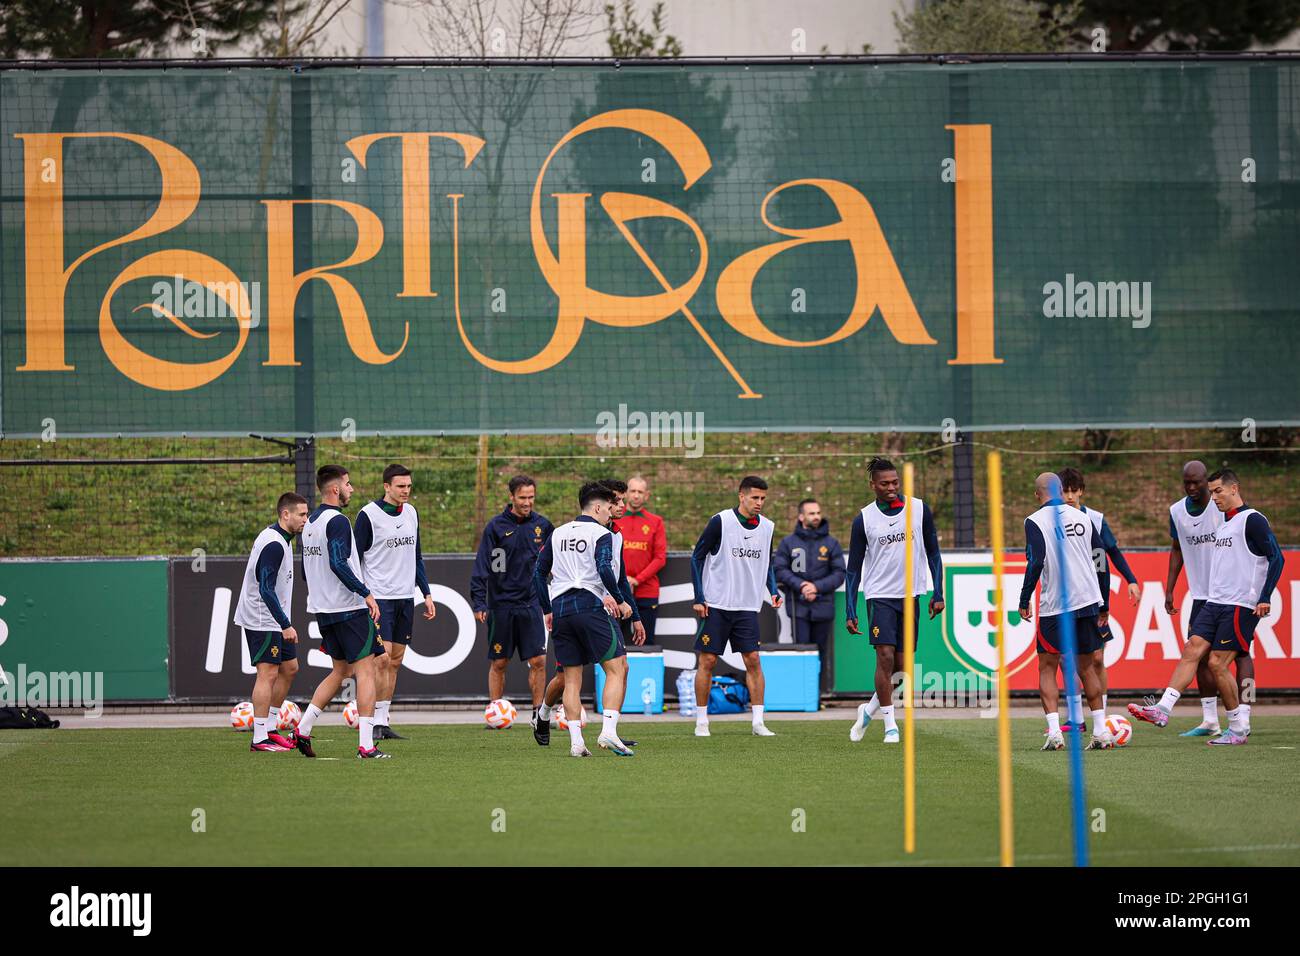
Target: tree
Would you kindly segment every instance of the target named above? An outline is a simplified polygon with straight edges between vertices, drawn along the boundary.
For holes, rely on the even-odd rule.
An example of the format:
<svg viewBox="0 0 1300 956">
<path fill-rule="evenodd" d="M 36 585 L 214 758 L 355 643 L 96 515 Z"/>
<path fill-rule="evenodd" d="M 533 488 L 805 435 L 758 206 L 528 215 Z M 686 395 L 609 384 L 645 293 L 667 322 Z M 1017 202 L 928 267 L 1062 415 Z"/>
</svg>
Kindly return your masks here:
<svg viewBox="0 0 1300 956">
<path fill-rule="evenodd" d="M 902 16 L 896 12 L 893 16 L 901 53 L 1041 53 L 1064 52 L 1069 44 L 1082 10 L 1079 0 L 1050 5 L 1026 0 L 940 0 L 935 3 L 919 6 Z"/>
<path fill-rule="evenodd" d="M 682 46 L 676 37 L 664 34 L 664 2 L 656 2 L 650 13 L 650 30 L 638 23 L 634 0 L 624 0 L 620 11 L 612 4 L 607 4 L 604 9 L 607 20 L 607 39 L 611 54 L 618 58 L 657 57 L 676 58 L 682 56 Z"/>
<path fill-rule="evenodd" d="M 253 32 L 271 16 L 278 0 L 9 0 L 0 7 L 0 56 L 7 58 L 135 58 L 163 54 L 175 44 L 183 44 L 188 52 L 194 39 L 201 38 L 201 51 L 211 54 L 220 46 Z"/>
<path fill-rule="evenodd" d="M 1229 51 L 1276 43 L 1300 27 L 1300 0 L 1146 0 L 1142 4 L 1127 0 L 1083 0 L 1081 13 L 1076 24 L 1075 40 L 1083 45 L 1091 44 L 1091 30 L 1099 25 L 1106 30 L 1106 49 L 1114 51 L 1166 50 L 1171 51 Z"/>
<path fill-rule="evenodd" d="M 272 0 L 272 8 L 257 30 L 257 51 L 260 55 L 284 58 L 318 53 L 320 43 L 329 25 L 351 4 L 350 0 Z"/>
</svg>

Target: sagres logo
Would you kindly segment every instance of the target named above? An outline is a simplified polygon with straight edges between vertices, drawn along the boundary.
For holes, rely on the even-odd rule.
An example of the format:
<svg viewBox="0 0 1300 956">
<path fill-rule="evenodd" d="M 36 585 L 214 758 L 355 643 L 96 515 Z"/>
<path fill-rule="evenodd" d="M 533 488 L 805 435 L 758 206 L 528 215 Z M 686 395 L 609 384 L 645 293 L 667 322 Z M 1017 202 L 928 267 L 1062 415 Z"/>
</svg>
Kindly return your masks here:
<svg viewBox="0 0 1300 956">
<path fill-rule="evenodd" d="M 995 583 L 994 575 L 987 566 L 958 566 L 945 565 L 945 591 L 948 601 L 944 616 L 943 637 L 952 655 L 964 666 L 992 683 L 997 666 Z M 1006 643 L 1008 675 L 1014 674 L 1033 661 L 1035 624 L 1021 619 L 1016 609 L 1023 577 L 1023 567 L 1008 572 L 1005 568 L 1002 577 L 1004 616 L 1004 635 Z"/>
</svg>

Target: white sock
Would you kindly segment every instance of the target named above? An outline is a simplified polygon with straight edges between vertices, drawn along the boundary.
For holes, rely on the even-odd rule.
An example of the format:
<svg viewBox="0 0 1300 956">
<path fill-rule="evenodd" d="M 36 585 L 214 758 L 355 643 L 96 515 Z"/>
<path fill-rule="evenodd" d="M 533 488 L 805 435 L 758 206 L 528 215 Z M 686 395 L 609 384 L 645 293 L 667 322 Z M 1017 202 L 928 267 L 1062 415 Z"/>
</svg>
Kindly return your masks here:
<svg viewBox="0 0 1300 956">
<path fill-rule="evenodd" d="M 1081 694 L 1076 694 L 1067 695 L 1067 710 L 1068 718 L 1071 723 L 1080 724 L 1083 722 Z"/>
<path fill-rule="evenodd" d="M 359 721 L 360 747 L 364 750 L 370 750 L 374 748 L 373 732 L 375 724 L 375 717 L 360 716 Z"/>
<path fill-rule="evenodd" d="M 619 711 L 612 709 L 607 709 L 603 711 L 603 718 L 601 736 L 606 736 L 613 737 L 617 736 L 617 723 L 619 715 Z"/>
<path fill-rule="evenodd" d="M 1056 735 L 1060 734 L 1060 718 L 1059 713 L 1055 712 L 1045 714 L 1049 734 Z"/>
<path fill-rule="evenodd" d="M 392 700 L 385 700 L 383 701 L 377 701 L 375 707 L 375 723 L 378 725 L 387 726 L 389 722 L 389 707 Z"/>
<path fill-rule="evenodd" d="M 1106 730 L 1106 717 L 1104 709 L 1090 711 L 1093 724 L 1093 736 L 1101 736 Z"/>
<path fill-rule="evenodd" d="M 873 694 L 866 706 L 866 715 L 870 718 L 874 718 L 879 712 L 881 708 L 878 694 Z"/>
<path fill-rule="evenodd" d="M 1203 717 L 1203 723 L 1208 726 L 1217 726 L 1219 723 L 1217 705 L 1217 697 L 1201 697 L 1200 702 L 1202 707 Z"/>
<path fill-rule="evenodd" d="M 697 708 L 696 717 L 696 722 L 697 726 L 703 725 L 703 726 L 707 727 L 709 723 L 709 718 L 706 707 L 704 708 Z"/>
<path fill-rule="evenodd" d="M 267 725 L 268 717 L 255 717 L 253 731 L 253 743 L 258 743 L 267 739 L 268 735 Z"/>
<path fill-rule="evenodd" d="M 1167 715 L 1171 713 L 1173 708 L 1180 698 L 1181 694 L 1171 687 L 1167 687 L 1160 701 L 1157 705 L 1158 709 L 1163 710 Z"/>
<path fill-rule="evenodd" d="M 1102 694 L 1102 711 L 1105 712 L 1107 708 L 1108 700 L 1108 694 Z"/>
<path fill-rule="evenodd" d="M 1237 709 L 1227 711 L 1227 715 L 1229 719 L 1229 731 L 1238 734 L 1244 734 L 1246 726 L 1246 721 L 1243 713 L 1243 709 L 1240 705 Z"/>
<path fill-rule="evenodd" d="M 309 704 L 305 711 L 299 724 L 298 731 L 299 736 L 305 737 L 309 737 L 313 726 L 316 719 L 321 715 L 322 711 L 313 704 Z"/>
<path fill-rule="evenodd" d="M 571 747 L 575 749 L 585 748 L 585 744 L 582 733 L 582 728 L 577 720 L 569 721 L 569 731 L 571 739 Z"/>
<path fill-rule="evenodd" d="M 1243 716 L 1242 718 L 1244 723 L 1248 726 L 1250 723 L 1251 709 L 1251 705 L 1243 703 L 1239 703 L 1239 709 Z"/>
<path fill-rule="evenodd" d="M 886 706 L 880 706 L 879 712 L 885 723 L 885 731 L 898 730 L 894 712 L 894 704 Z"/>
<path fill-rule="evenodd" d="M 543 702 L 538 709 L 537 712 L 538 719 L 544 721 L 549 721 L 552 715 L 552 708 Z"/>
<path fill-rule="evenodd" d="M 763 725 L 764 705 L 752 705 L 752 724 L 755 726 Z"/>
</svg>

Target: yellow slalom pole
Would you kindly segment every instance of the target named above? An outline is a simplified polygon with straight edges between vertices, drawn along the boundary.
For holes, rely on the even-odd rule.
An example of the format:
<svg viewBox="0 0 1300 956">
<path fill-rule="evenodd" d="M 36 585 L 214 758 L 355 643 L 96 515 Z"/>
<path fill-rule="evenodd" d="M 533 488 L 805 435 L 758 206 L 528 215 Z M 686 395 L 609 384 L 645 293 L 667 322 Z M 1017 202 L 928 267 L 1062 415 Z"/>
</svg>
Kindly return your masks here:
<svg viewBox="0 0 1300 956">
<path fill-rule="evenodd" d="M 1003 867 L 1014 867 L 1014 837 L 1009 702 L 1004 617 L 1004 597 L 1002 583 L 1004 550 L 1002 504 L 1002 471 L 1000 453 L 995 451 L 989 454 L 987 459 L 990 538 L 993 556 L 994 594 L 998 665 L 997 672 L 1000 822 L 1000 860 Z"/>
<path fill-rule="evenodd" d="M 912 463 L 904 463 L 903 470 L 905 553 L 903 616 L 904 662 L 906 694 L 904 742 L 904 849 L 906 853 L 915 853 L 915 758 L 914 691 L 916 618 L 914 601 L 912 596 L 914 575 L 915 548 L 912 530 L 912 516 L 914 484 L 914 467 Z"/>
</svg>

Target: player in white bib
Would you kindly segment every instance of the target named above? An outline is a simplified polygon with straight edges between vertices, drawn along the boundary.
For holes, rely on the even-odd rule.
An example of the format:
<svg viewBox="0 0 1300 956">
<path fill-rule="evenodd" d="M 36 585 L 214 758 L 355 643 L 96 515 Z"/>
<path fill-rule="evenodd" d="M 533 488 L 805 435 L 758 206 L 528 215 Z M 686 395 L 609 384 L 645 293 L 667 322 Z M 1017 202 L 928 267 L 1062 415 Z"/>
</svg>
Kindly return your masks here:
<svg viewBox="0 0 1300 956">
<path fill-rule="evenodd" d="M 1186 598 L 1192 603 L 1185 624 L 1179 628 L 1186 642 L 1190 626 L 1209 597 L 1210 571 L 1217 531 L 1223 524 L 1223 514 L 1212 502 L 1208 484 L 1208 469 L 1201 461 L 1188 461 L 1182 469 L 1182 481 L 1186 496 L 1169 507 L 1170 554 L 1165 590 L 1165 609 L 1172 619 L 1178 612 L 1174 597 L 1179 575 L 1186 568 L 1187 585 Z M 1197 663 L 1196 680 L 1202 708 L 1202 722 L 1179 736 L 1185 737 L 1218 736 L 1221 732 L 1218 714 L 1218 689 L 1206 655 Z M 1248 656 L 1236 659 L 1238 687 L 1253 679 L 1253 660 Z"/>
<path fill-rule="evenodd" d="M 601 479 L 599 483 L 612 492 L 615 497 L 606 526 L 613 536 L 611 558 L 621 594 L 630 598 L 634 590 L 627 577 L 623 559 L 624 537 L 615 527 L 615 522 L 625 514 L 628 484 L 620 479 Z M 556 673 L 547 685 L 533 725 L 535 739 L 540 746 L 548 746 L 552 716 L 563 695 L 565 680 L 564 668 L 557 663 Z M 637 602 L 629 600 L 629 615 L 619 617 L 618 622 L 624 641 L 640 646 L 648 639 Z M 612 706 L 616 712 L 622 706 L 627 687 L 615 698 L 607 683 L 603 697 L 602 706 L 605 712 Z M 623 743 L 629 748 L 635 748 L 637 741 L 623 737 Z M 606 712 L 603 718 L 610 719 Z"/>
<path fill-rule="evenodd" d="M 1059 723 L 1057 673 L 1064 650 L 1064 628 L 1072 621 L 1076 668 L 1092 718 L 1093 736 L 1087 750 L 1113 749 L 1114 739 L 1106 727 L 1099 680 L 1095 665 L 1095 652 L 1104 645 L 1100 630 L 1108 624 L 1109 596 L 1109 563 L 1098 570 L 1092 557 L 1101 544 L 1099 529 L 1086 514 L 1064 503 L 1060 478 L 1051 472 L 1040 474 L 1035 483 L 1035 496 L 1041 507 L 1025 519 L 1026 567 L 1018 608 L 1022 620 L 1033 621 L 1032 601 L 1036 585 L 1042 581 L 1038 602 L 1036 638 L 1041 700 L 1047 724 L 1043 751 L 1063 750 L 1065 746 Z"/>
<path fill-rule="evenodd" d="M 234 618 L 243 631 L 256 672 L 252 701 L 254 712 L 253 740 L 249 749 L 255 752 L 283 752 L 294 749 L 294 741 L 279 734 L 277 729 L 279 709 L 298 670 L 297 649 L 298 636 L 290 620 L 293 591 L 293 537 L 302 531 L 308 516 L 307 500 L 292 491 L 281 495 L 277 503 L 277 521 L 262 530 L 254 541 L 247 563 Z"/>
<path fill-rule="evenodd" d="M 322 650 L 333 659 L 333 670 L 321 680 L 300 722 L 294 743 L 305 756 L 315 757 L 310 736 L 316 720 L 338 693 L 344 678 L 355 673 L 360 736 L 358 751 L 359 758 L 389 758 L 374 745 L 374 706 L 377 675 L 385 658 L 382 643 L 375 638 L 380 614 L 376 600 L 362 579 L 363 574 L 351 524 L 342 511 L 354 493 L 347 470 L 338 465 L 326 465 L 317 470 L 317 485 L 322 503 L 310 514 L 302 533 L 303 571 L 308 591 L 307 611 L 315 615 L 322 638 Z"/>
<path fill-rule="evenodd" d="M 412 486 L 411 470 L 399 464 L 390 464 L 383 472 L 384 497 L 363 506 L 354 521 L 354 535 L 366 582 L 372 590 L 380 609 L 379 634 L 387 658 L 386 665 L 378 676 L 375 710 L 375 739 L 404 739 L 389 727 L 389 709 L 406 648 L 410 644 L 414 622 L 414 602 L 417 589 L 423 598 L 425 620 L 433 620 L 436 613 L 425 571 L 420 541 L 419 515 L 409 502 Z"/>
<path fill-rule="evenodd" d="M 1144 705 L 1128 704 L 1129 712 L 1137 718 L 1164 728 L 1174 705 L 1191 682 L 1201 658 L 1208 653 L 1212 672 L 1230 722 L 1226 732 L 1207 741 L 1211 745 L 1244 745 L 1247 740 L 1247 716 L 1240 705 L 1237 683 L 1229 668 L 1235 657 L 1249 655 L 1256 626 L 1271 610 L 1272 595 L 1281 576 L 1285 560 L 1265 515 L 1244 503 L 1237 474 L 1228 468 L 1209 475 L 1209 490 L 1215 504 L 1224 515 L 1224 523 L 1216 530 L 1207 601 L 1191 624 L 1191 635 L 1171 680 L 1159 702 Z"/>
<path fill-rule="evenodd" d="M 878 714 L 884 719 L 886 744 L 897 744 L 900 738 L 892 701 L 893 677 L 904 670 L 904 600 L 914 601 L 916 627 L 920 626 L 919 595 L 932 591 L 928 606 L 931 620 L 944 610 L 942 564 L 936 528 L 930 508 L 920 499 L 912 498 L 911 532 L 914 545 L 913 582 L 905 582 L 905 499 L 900 495 L 901 483 L 897 469 L 887 460 L 876 456 L 867 466 L 874 500 L 860 511 L 851 527 L 846 583 L 846 628 L 850 634 L 860 635 L 857 612 L 857 596 L 860 588 L 865 598 L 871 644 L 876 654 L 875 691 L 869 702 L 858 707 L 857 717 L 850 730 L 850 741 L 861 742 L 868 724 Z"/>
<path fill-rule="evenodd" d="M 1079 510 L 1089 517 L 1100 536 L 1101 546 L 1093 549 L 1093 559 L 1099 576 L 1106 571 L 1104 586 L 1109 589 L 1110 576 L 1108 562 L 1112 563 L 1127 583 L 1127 592 L 1130 603 L 1136 607 L 1140 601 L 1141 589 L 1103 513 L 1087 507 L 1083 502 L 1086 488 L 1082 471 L 1068 466 L 1057 473 L 1062 485 L 1062 496 L 1065 503 Z M 1098 628 L 1103 644 L 1094 654 L 1094 669 L 1100 682 L 1103 711 L 1108 706 L 1108 680 L 1105 663 L 1105 645 L 1114 637 L 1108 624 L 1099 624 Z M 1067 721 L 1062 730 L 1083 732 L 1085 728 L 1082 712 L 1081 695 L 1077 686 L 1067 694 Z"/>
<path fill-rule="evenodd" d="M 703 619 L 695 641 L 698 663 L 695 685 L 697 703 L 695 737 L 709 737 L 708 702 L 716 660 L 730 647 L 741 654 L 746 670 L 746 681 L 751 697 L 753 735 L 776 736 L 764 723 L 765 682 L 760 662 L 758 614 L 767 595 L 775 609 L 780 607 L 781 599 L 771 559 L 773 523 L 761 514 L 769 486 L 758 476 L 747 476 L 740 481 L 737 507 L 715 514 L 694 546 L 691 560 L 696 614 Z"/>
<path fill-rule="evenodd" d="M 538 556 L 533 579 L 553 641 L 557 661 L 564 669 L 563 697 L 571 741 L 571 757 L 590 757 L 582 735 L 580 695 L 584 665 L 599 664 L 605 672 L 604 711 L 598 746 L 618 756 L 634 756 L 632 749 L 617 736 L 617 723 L 626 683 L 626 655 L 623 637 L 614 619 L 633 615 L 631 592 L 623 594 L 615 574 L 613 554 L 614 537 L 607 527 L 615 493 L 599 482 L 586 482 L 579 491 L 580 516 L 556 528 Z"/>
</svg>

